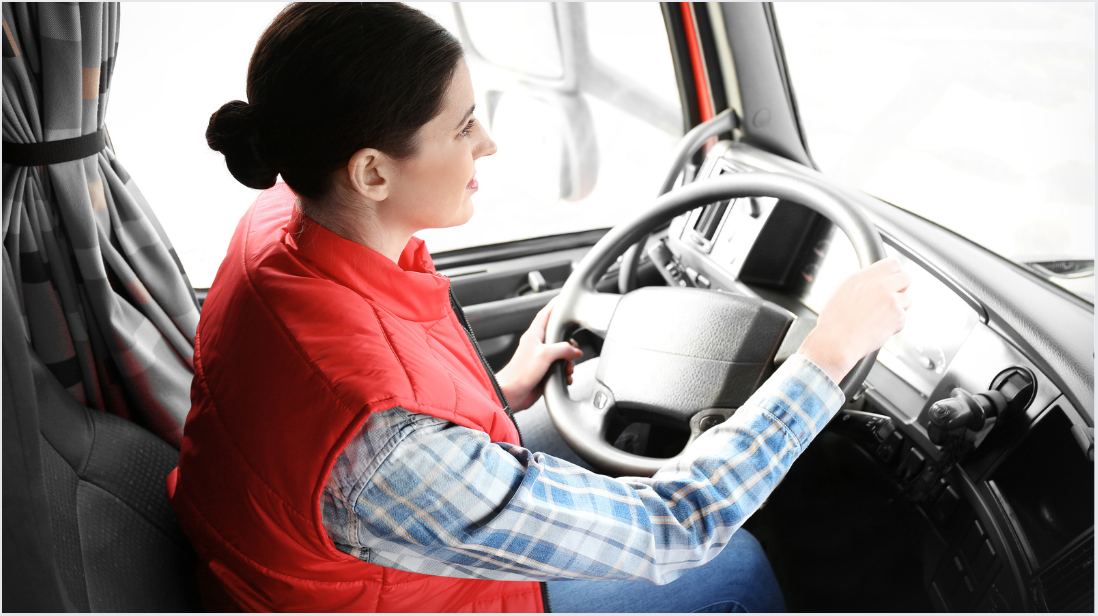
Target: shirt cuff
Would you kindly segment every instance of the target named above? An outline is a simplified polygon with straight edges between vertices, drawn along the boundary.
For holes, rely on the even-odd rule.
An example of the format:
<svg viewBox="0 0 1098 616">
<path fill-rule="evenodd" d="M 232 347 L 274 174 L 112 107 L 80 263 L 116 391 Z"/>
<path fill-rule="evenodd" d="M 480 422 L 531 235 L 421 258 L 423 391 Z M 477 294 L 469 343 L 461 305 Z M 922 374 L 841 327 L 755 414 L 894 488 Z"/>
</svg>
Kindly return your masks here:
<svg viewBox="0 0 1098 616">
<path fill-rule="evenodd" d="M 796 437 L 803 449 L 839 410 L 845 402 L 845 397 L 839 387 L 824 370 L 803 355 L 794 354 L 785 361 L 766 382 L 744 405 L 759 408 L 771 414 L 785 425 Z"/>
</svg>

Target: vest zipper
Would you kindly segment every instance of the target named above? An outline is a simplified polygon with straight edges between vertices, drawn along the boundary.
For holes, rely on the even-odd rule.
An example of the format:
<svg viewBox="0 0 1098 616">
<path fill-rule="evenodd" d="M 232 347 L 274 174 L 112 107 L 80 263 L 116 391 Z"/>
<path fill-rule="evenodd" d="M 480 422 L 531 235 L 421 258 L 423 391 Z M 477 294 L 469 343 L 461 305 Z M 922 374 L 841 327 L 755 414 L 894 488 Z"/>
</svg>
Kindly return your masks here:
<svg viewBox="0 0 1098 616">
<path fill-rule="evenodd" d="M 519 437 L 519 445 L 523 447 L 523 438 L 513 413 L 497 381 L 493 371 L 483 355 L 473 331 L 466 318 L 463 309 L 454 296 L 451 288 L 449 292 L 451 305 L 479 358 L 507 415 L 512 422 Z M 540 582 L 540 587 L 543 604 L 543 609 L 546 614 L 552 612 L 546 582 Z"/>
<path fill-rule="evenodd" d="M 482 364 L 507 415 L 511 420 L 519 437 L 519 445 L 523 447 L 523 441 L 521 431 L 518 426 L 511 409 L 497 381 L 493 371 L 483 355 L 472 329 L 467 320 L 462 308 L 455 298 L 451 289 L 449 293 L 450 297 L 451 305 L 471 342 Z"/>
</svg>

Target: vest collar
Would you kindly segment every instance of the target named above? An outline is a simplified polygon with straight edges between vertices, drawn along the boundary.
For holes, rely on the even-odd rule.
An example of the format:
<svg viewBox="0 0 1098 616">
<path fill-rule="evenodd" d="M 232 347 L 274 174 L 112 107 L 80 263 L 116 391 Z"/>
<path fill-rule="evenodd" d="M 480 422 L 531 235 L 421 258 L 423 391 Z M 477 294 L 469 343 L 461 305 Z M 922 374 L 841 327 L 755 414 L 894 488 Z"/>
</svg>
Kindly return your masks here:
<svg viewBox="0 0 1098 616">
<path fill-rule="evenodd" d="M 291 217 L 285 228 L 286 234 L 284 242 L 292 253 L 310 263 L 332 280 L 355 291 L 367 299 L 382 305 L 402 319 L 421 322 L 438 320 L 446 316 L 450 309 L 449 292 L 449 279 L 437 273 L 424 241 L 413 236 L 405 247 L 397 263 L 369 248 L 341 237 L 318 224 L 294 205 Z"/>
</svg>

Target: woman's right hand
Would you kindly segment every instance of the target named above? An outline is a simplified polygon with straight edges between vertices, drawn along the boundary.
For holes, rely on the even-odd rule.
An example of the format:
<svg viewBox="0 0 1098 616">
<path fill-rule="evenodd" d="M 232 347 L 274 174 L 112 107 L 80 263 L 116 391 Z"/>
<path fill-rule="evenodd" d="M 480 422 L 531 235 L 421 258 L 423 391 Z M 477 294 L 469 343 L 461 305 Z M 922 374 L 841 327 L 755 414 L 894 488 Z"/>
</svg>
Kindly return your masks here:
<svg viewBox="0 0 1098 616">
<path fill-rule="evenodd" d="M 896 258 L 886 258 L 854 274 L 842 283 L 820 313 L 817 324 L 797 351 L 822 369 L 838 384 L 861 358 L 883 346 L 888 339 L 904 327 L 906 312 L 911 302 L 907 292 L 911 280 Z"/>
</svg>

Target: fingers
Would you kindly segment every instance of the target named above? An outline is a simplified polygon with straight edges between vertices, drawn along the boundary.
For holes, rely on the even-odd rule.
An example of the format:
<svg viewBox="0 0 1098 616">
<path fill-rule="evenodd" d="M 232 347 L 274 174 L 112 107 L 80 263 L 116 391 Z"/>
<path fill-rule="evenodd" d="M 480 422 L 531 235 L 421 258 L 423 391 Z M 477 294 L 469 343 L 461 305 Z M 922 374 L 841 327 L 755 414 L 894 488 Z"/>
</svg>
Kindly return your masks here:
<svg viewBox="0 0 1098 616">
<path fill-rule="evenodd" d="M 542 355 L 545 361 L 549 363 L 560 360 L 571 361 L 583 356 L 583 352 L 570 341 L 546 345 L 542 346 Z"/>
<path fill-rule="evenodd" d="M 894 274 L 903 271 L 902 263 L 895 257 L 887 257 L 885 258 L 873 263 L 865 269 L 878 272 L 882 274 Z"/>
<path fill-rule="evenodd" d="M 887 280 L 887 284 L 894 290 L 900 292 L 904 292 L 908 290 L 912 284 L 912 280 L 909 274 L 905 271 L 901 270 L 902 271 L 890 275 Z"/>
<path fill-rule="evenodd" d="M 895 291 L 904 292 L 910 288 L 912 282 L 911 278 L 905 270 L 889 276 L 887 282 Z"/>
<path fill-rule="evenodd" d="M 558 297 L 554 297 L 536 314 L 528 330 L 535 333 L 540 341 L 544 341 L 547 324 L 549 318 L 556 301 Z"/>
<path fill-rule="evenodd" d="M 906 311 L 910 308 L 912 304 L 912 300 L 910 294 L 905 292 L 899 292 L 898 295 L 898 300 L 902 309 Z"/>
<path fill-rule="evenodd" d="M 559 296 L 551 298 L 543 308 L 539 310 L 534 320 L 534 323 L 543 323 L 542 328 L 546 324 L 554 306 Z"/>
<path fill-rule="evenodd" d="M 911 284 L 911 278 L 899 260 L 893 257 L 889 257 L 876 262 L 862 270 L 862 274 L 869 279 L 881 281 L 889 291 L 897 291 L 901 292 L 907 290 Z"/>
<path fill-rule="evenodd" d="M 912 304 L 912 299 L 908 291 L 912 283 L 911 277 L 903 268 L 898 259 L 890 258 L 877 263 L 885 263 L 881 268 L 882 272 L 887 272 L 883 280 L 886 290 L 896 294 L 896 300 L 899 306 L 902 310 L 907 311 Z"/>
</svg>

